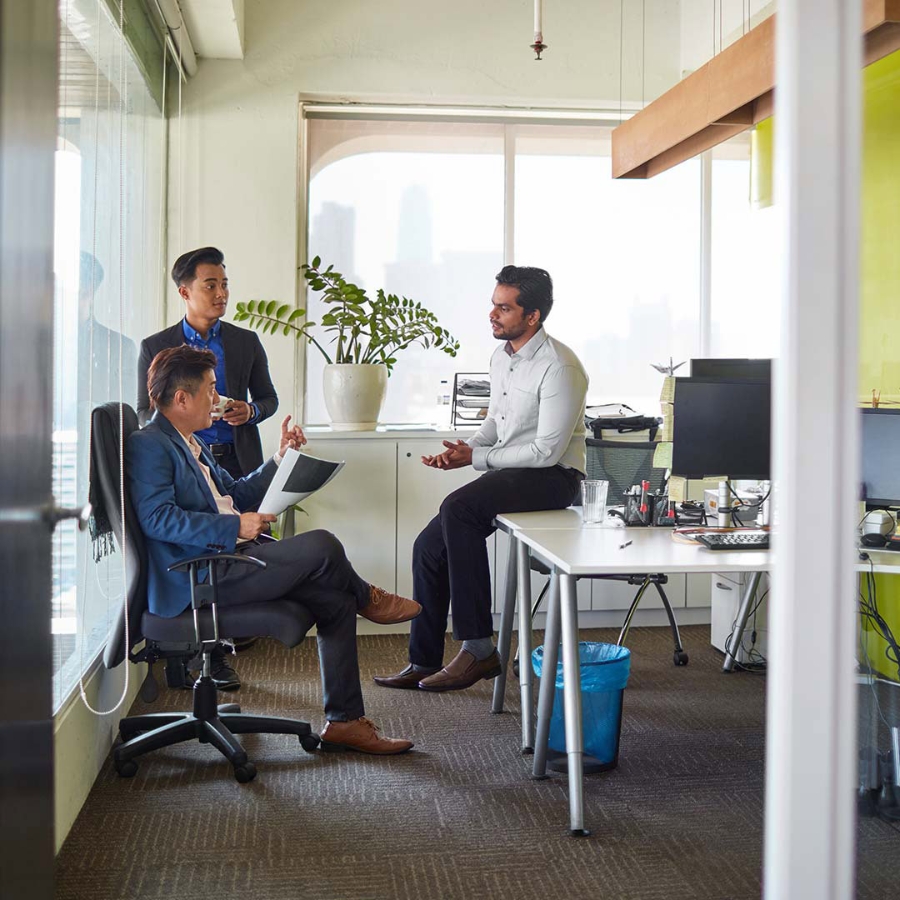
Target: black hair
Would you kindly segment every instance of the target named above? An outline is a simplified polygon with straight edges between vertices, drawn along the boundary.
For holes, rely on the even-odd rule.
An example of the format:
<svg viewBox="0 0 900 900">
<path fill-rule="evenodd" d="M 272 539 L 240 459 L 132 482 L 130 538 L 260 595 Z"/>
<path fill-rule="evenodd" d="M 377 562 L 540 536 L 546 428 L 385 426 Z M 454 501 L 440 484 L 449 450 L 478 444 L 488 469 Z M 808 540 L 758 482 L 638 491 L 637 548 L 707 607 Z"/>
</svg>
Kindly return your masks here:
<svg viewBox="0 0 900 900">
<path fill-rule="evenodd" d="M 218 361 L 213 351 L 196 349 L 185 344 L 160 351 L 154 358 L 149 367 L 147 378 L 148 395 L 153 408 L 164 410 L 173 402 L 175 394 L 178 390 L 184 390 L 193 396 L 202 383 L 206 370 L 214 370 Z"/>
<path fill-rule="evenodd" d="M 517 303 L 528 314 L 536 310 L 540 313 L 540 325 L 544 324 L 553 306 L 553 286 L 551 277 L 547 271 L 536 267 L 508 265 L 503 267 L 496 277 L 497 283 L 512 286 L 518 289 Z"/>
<path fill-rule="evenodd" d="M 171 276 L 177 288 L 196 279 L 196 270 L 199 264 L 208 264 L 224 267 L 224 254 L 215 247 L 203 247 L 180 255 L 172 267 Z"/>
</svg>

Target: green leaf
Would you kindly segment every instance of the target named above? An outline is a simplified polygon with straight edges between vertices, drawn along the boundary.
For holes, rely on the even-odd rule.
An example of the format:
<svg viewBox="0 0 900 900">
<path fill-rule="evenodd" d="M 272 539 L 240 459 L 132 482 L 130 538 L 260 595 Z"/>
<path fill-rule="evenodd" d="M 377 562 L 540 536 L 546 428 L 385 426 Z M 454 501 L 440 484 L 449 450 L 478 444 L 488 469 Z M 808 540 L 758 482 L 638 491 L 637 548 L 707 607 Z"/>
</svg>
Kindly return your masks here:
<svg viewBox="0 0 900 900">
<path fill-rule="evenodd" d="M 306 313 L 305 309 L 298 308 L 293 310 L 288 318 L 288 323 L 292 323 L 298 318 L 302 317 Z"/>
<path fill-rule="evenodd" d="M 270 300 L 265 304 L 264 313 L 267 316 L 272 316 L 278 304 L 276 300 Z"/>
<path fill-rule="evenodd" d="M 284 304 L 277 308 L 276 318 L 282 319 L 289 313 L 290 307 L 288 304 Z"/>
<path fill-rule="evenodd" d="M 315 256 L 312 262 L 312 268 L 318 269 L 320 267 L 321 261 L 320 257 L 319 256 Z"/>
</svg>

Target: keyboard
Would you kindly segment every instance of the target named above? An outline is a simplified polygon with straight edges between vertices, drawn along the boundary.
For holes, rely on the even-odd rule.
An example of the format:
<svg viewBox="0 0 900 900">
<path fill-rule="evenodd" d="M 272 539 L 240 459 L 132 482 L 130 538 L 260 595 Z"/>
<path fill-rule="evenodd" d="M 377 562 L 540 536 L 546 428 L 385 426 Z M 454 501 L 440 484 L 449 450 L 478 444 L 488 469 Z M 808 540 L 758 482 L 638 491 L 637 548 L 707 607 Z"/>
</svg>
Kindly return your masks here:
<svg viewBox="0 0 900 900">
<path fill-rule="evenodd" d="M 698 535 L 696 539 L 710 550 L 762 550 L 769 549 L 769 532 L 716 532 Z"/>
</svg>

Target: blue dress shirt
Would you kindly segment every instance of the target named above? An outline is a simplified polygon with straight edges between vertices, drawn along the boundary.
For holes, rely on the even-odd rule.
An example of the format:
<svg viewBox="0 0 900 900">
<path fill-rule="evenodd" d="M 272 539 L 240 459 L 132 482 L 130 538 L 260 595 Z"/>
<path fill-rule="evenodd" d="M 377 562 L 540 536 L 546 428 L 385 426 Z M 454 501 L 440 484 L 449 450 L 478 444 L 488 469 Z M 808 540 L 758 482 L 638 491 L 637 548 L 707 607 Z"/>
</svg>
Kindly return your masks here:
<svg viewBox="0 0 900 900">
<path fill-rule="evenodd" d="M 215 354 L 217 361 L 215 371 L 217 392 L 224 397 L 229 396 L 225 377 L 225 363 L 224 348 L 221 337 L 221 320 L 216 321 L 205 339 L 191 326 L 185 317 L 182 324 L 186 344 L 197 349 L 210 350 Z M 233 426 L 219 418 L 210 428 L 196 432 L 207 444 L 234 443 Z M 247 424 L 253 424 L 258 420 L 259 412 L 255 404 L 251 402 L 252 415 Z"/>
</svg>

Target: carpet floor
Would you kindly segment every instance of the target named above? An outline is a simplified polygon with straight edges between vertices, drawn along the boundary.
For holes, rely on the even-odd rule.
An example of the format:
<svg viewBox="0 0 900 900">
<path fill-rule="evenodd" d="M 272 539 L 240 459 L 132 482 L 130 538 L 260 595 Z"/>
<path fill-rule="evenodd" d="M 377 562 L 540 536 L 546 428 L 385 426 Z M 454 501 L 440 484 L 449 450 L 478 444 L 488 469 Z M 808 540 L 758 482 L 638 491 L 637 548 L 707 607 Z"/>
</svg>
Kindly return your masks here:
<svg viewBox="0 0 900 900">
<path fill-rule="evenodd" d="M 720 655 L 710 647 L 708 627 L 682 629 L 690 666 L 674 668 L 668 629 L 639 628 L 631 631 L 632 669 L 625 700 L 618 769 L 585 778 L 585 816 L 591 837 L 570 838 L 565 775 L 534 783 L 520 750 L 518 685 L 509 683 L 506 715 L 490 715 L 491 682 L 482 682 L 468 691 L 440 694 L 378 688 L 371 675 L 398 671 L 405 663 L 406 640 L 402 635 L 360 636 L 360 661 L 368 715 L 389 735 L 415 740 L 413 752 L 388 759 L 349 753 L 306 754 L 293 737 L 245 735 L 243 742 L 260 773 L 250 785 L 237 784 L 227 763 L 209 746 L 188 743 L 143 757 L 135 778 L 119 779 L 108 759 L 57 859 L 56 896 L 61 900 L 169 900 L 173 898 L 244 898 L 248 900 L 399 900 L 608 898 L 612 900 L 754 900 L 761 895 L 764 759 L 765 676 L 745 672 L 722 676 Z M 221 701 L 240 700 L 244 711 L 303 718 L 321 729 L 321 695 L 314 641 L 291 651 L 268 639 L 239 655 L 236 663 L 246 686 Z M 858 898 L 892 900 L 900 895 L 900 828 L 866 817 L 858 825 Z M 164 689 L 152 708 L 136 702 L 132 712 L 188 709 L 189 693 Z M 587 640 L 615 640 L 612 630 L 584 632 Z"/>
</svg>

